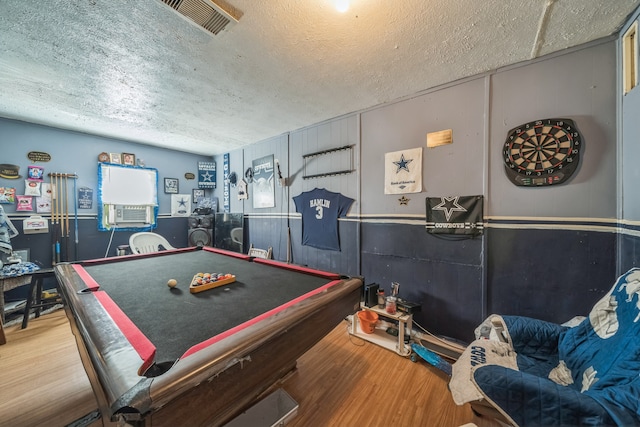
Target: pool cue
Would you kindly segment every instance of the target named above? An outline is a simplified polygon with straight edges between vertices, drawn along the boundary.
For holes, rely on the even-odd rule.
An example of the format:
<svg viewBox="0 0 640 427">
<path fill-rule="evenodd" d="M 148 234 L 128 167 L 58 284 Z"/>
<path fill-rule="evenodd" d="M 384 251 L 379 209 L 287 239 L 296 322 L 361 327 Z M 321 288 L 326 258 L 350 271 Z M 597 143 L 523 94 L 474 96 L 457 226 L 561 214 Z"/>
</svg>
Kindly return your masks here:
<svg viewBox="0 0 640 427">
<path fill-rule="evenodd" d="M 51 177 L 52 189 L 51 194 L 52 216 L 53 238 L 53 256 L 52 265 L 55 265 L 59 261 L 58 222 L 58 217 L 59 213 L 57 207 L 58 192 L 57 183 L 57 175 L 54 173 L 50 175 Z"/>
<path fill-rule="evenodd" d="M 57 226 L 56 245 L 56 261 L 58 264 L 61 260 L 61 252 L 60 241 L 62 232 L 61 219 L 60 221 L 61 215 L 61 206 L 60 202 L 61 192 L 60 188 L 61 182 L 59 175 L 56 172 L 56 210 L 57 214 L 56 219 Z"/>
<path fill-rule="evenodd" d="M 65 202 L 66 223 L 66 228 L 67 232 L 66 234 L 67 238 L 68 238 L 70 234 L 69 225 L 69 218 L 68 197 L 68 182 L 69 174 L 65 174 L 65 197 L 64 204 Z"/>
<path fill-rule="evenodd" d="M 78 231 L 78 205 L 77 182 L 77 174 L 74 173 L 73 189 L 74 195 L 74 233 L 75 243 L 74 260 L 78 260 L 78 246 L 79 242 Z"/>
<path fill-rule="evenodd" d="M 69 189 L 68 184 L 69 174 L 65 174 L 65 195 L 66 193 L 65 200 L 66 222 L 66 239 L 65 243 L 66 247 L 66 261 L 70 261 L 70 235 L 69 218 L 68 195 Z"/>
<path fill-rule="evenodd" d="M 52 237 L 52 265 L 56 265 L 55 258 L 56 249 L 55 240 L 55 217 L 56 213 L 54 199 L 55 201 L 54 178 L 53 174 L 49 174 L 50 178 L 50 187 L 51 201 L 50 199 L 51 207 L 51 215 Z"/>
<path fill-rule="evenodd" d="M 61 239 L 64 238 L 65 231 L 64 224 L 65 226 L 64 222 L 63 199 L 64 195 L 63 180 L 63 175 L 58 173 L 58 177 L 60 185 L 60 194 L 59 201 L 58 212 L 60 212 L 60 221 L 61 235 Z"/>
</svg>

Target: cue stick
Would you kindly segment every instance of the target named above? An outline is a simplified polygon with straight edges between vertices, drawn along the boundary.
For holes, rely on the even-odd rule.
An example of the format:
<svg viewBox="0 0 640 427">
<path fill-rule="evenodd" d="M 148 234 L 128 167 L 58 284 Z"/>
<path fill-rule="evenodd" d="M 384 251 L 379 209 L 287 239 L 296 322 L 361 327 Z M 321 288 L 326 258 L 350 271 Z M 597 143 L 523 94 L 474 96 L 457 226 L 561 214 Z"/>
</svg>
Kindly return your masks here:
<svg viewBox="0 0 640 427">
<path fill-rule="evenodd" d="M 61 252 L 62 248 L 61 242 L 64 237 L 64 214 L 62 210 L 63 206 L 62 201 L 63 194 L 64 192 L 62 186 L 63 182 L 61 173 L 56 173 L 57 186 L 56 184 L 57 221 L 59 229 L 58 238 L 56 243 L 57 245 L 57 262 L 60 262 L 62 258 Z"/>
<path fill-rule="evenodd" d="M 60 217 L 61 235 L 61 239 L 64 238 L 65 230 L 64 225 L 64 219 L 63 202 L 62 198 L 64 197 L 64 188 L 62 187 L 63 183 L 63 174 L 58 174 L 61 189 L 60 192 L 59 207 Z"/>
<path fill-rule="evenodd" d="M 56 220 L 57 225 L 56 244 L 56 262 L 60 263 L 61 259 L 61 246 L 60 248 L 61 230 L 62 232 L 60 217 L 61 219 L 61 202 L 60 204 L 61 191 L 60 187 L 61 185 L 61 181 L 60 177 L 58 173 L 56 173 L 56 213 L 57 211 Z"/>
<path fill-rule="evenodd" d="M 70 233 L 69 226 L 69 218 L 68 197 L 68 180 L 69 174 L 65 174 L 65 197 L 64 201 L 65 205 L 66 221 L 66 229 L 67 231 L 66 235 L 68 239 Z"/>
<path fill-rule="evenodd" d="M 65 185 L 65 190 L 64 207 L 66 218 L 66 226 L 65 249 L 65 261 L 69 261 L 69 237 L 70 233 L 69 226 L 69 221 L 68 198 L 68 178 L 69 174 L 64 173 Z"/>
<path fill-rule="evenodd" d="M 54 204 L 55 196 L 54 179 L 54 175 L 50 174 L 50 178 L 51 202 L 51 212 L 52 234 L 52 265 L 55 265 L 56 261 L 55 255 L 56 251 L 55 240 L 56 236 L 55 235 L 55 202 Z"/>
<path fill-rule="evenodd" d="M 52 202 L 53 216 L 54 238 L 54 259 L 53 264 L 55 265 L 59 260 L 59 231 L 58 224 L 59 220 L 58 199 L 59 198 L 58 191 L 58 178 L 55 172 L 52 176 L 53 181 Z"/>
<path fill-rule="evenodd" d="M 78 260 L 78 246 L 79 242 L 78 231 L 78 205 L 77 182 L 77 174 L 74 173 L 73 189 L 74 195 L 74 231 L 75 243 L 74 260 Z"/>
</svg>

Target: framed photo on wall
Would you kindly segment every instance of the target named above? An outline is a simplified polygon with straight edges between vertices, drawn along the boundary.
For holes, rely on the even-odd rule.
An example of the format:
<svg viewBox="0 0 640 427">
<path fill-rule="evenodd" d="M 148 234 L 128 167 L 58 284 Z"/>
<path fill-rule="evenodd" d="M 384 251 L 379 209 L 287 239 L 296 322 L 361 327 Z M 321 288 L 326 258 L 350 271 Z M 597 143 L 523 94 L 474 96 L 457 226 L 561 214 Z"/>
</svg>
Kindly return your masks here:
<svg viewBox="0 0 640 427">
<path fill-rule="evenodd" d="M 198 203 L 199 199 L 201 199 L 205 197 L 205 190 L 203 189 L 197 188 L 199 189 L 193 189 L 192 192 L 192 202 L 195 203 L 193 204 Z"/>
<path fill-rule="evenodd" d="M 178 192 L 179 187 L 179 183 L 178 179 L 174 178 L 164 178 L 164 192 L 166 193 L 177 194 Z"/>
</svg>

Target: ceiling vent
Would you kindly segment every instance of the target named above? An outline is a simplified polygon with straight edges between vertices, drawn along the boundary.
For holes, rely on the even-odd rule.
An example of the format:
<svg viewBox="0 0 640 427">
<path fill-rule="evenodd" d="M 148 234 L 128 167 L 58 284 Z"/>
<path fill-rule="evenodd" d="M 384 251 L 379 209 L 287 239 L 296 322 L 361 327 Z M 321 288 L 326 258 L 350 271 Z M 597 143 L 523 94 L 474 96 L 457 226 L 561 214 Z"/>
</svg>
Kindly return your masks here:
<svg viewBox="0 0 640 427">
<path fill-rule="evenodd" d="M 227 25 L 237 23 L 237 19 L 219 5 L 210 0 L 163 0 L 161 1 L 199 26 L 214 35 L 216 35 L 227 27 Z"/>
</svg>

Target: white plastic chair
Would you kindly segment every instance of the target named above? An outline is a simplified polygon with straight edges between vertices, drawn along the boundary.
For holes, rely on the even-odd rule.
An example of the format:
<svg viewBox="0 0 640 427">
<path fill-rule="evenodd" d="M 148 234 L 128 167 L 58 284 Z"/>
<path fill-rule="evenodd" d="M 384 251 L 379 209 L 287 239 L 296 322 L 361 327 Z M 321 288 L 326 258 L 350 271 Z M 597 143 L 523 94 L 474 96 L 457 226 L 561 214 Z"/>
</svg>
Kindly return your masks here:
<svg viewBox="0 0 640 427">
<path fill-rule="evenodd" d="M 152 232 L 139 232 L 131 235 L 129 239 L 129 245 L 133 254 L 143 254 L 157 252 L 164 250 L 176 249 L 162 236 Z"/>
<path fill-rule="evenodd" d="M 237 228 L 233 228 L 230 232 L 230 234 L 231 240 L 240 246 L 240 252 L 243 252 L 243 230 L 242 226 Z"/>
</svg>

